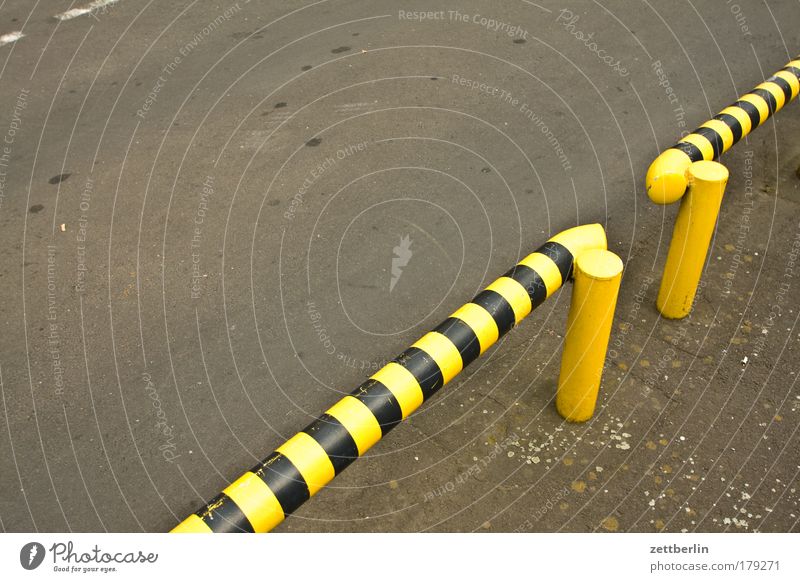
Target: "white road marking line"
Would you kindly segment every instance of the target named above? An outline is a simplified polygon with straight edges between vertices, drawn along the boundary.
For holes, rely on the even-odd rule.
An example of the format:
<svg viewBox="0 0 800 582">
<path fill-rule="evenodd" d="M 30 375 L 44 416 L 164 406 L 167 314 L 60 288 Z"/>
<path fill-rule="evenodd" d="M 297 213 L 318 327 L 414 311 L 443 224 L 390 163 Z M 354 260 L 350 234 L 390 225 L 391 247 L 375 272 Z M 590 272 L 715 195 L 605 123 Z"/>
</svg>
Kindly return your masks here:
<svg viewBox="0 0 800 582">
<path fill-rule="evenodd" d="M 73 19 L 80 16 L 91 13 L 98 9 L 107 7 L 108 6 L 116 3 L 120 0 L 94 0 L 85 6 L 80 8 L 75 8 L 59 14 L 55 15 L 55 18 L 62 21 Z"/>
<path fill-rule="evenodd" d="M 25 35 L 20 31 L 16 31 L 11 33 L 0 36 L 0 47 L 15 42 Z"/>
</svg>

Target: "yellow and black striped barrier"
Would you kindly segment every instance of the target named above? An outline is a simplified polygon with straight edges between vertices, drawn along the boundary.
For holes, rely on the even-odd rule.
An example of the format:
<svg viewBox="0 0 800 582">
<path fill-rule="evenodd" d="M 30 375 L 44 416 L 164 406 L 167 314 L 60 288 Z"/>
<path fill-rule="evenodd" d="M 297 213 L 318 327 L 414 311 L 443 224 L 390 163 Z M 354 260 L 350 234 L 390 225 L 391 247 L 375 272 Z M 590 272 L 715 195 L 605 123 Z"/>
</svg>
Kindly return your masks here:
<svg viewBox="0 0 800 582">
<path fill-rule="evenodd" d="M 409 415 L 558 289 L 570 276 L 575 258 L 588 250 L 608 248 L 602 225 L 592 224 L 572 228 L 553 237 L 418 341 L 270 455 L 226 488 L 212 501 L 174 528 L 171 532 L 267 532 L 276 526 Z"/>
<path fill-rule="evenodd" d="M 658 204 L 670 204 L 680 199 L 687 189 L 687 171 L 693 162 L 715 160 L 721 155 L 796 97 L 800 91 L 800 55 L 779 71 L 694 131 L 680 140 L 676 145 L 660 154 L 652 163 L 647 173 L 646 182 L 647 193 L 652 201 Z"/>
</svg>

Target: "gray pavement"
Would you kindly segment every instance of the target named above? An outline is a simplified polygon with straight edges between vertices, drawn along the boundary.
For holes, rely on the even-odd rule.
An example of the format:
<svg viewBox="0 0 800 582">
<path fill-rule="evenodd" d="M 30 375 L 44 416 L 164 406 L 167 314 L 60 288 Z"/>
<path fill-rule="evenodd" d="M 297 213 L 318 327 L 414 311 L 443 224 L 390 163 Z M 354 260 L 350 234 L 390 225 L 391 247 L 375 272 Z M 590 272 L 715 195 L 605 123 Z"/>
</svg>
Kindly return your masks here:
<svg viewBox="0 0 800 582">
<path fill-rule="evenodd" d="M 644 174 L 654 156 L 800 53 L 798 3 L 504 2 L 237 2 L 120 0 L 67 20 L 54 17 L 90 1 L 0 2 L 0 36 L 21 31 L 25 35 L 0 47 L 0 245 L 0 376 L 0 526 L 6 531 L 166 531 L 554 233 L 580 223 L 601 222 L 627 266 L 596 418 L 583 425 L 564 424 L 552 405 L 570 290 L 559 293 L 281 526 L 285 531 L 798 531 L 800 472 L 799 306 L 800 108 L 795 102 L 722 158 L 732 173 L 698 303 L 691 317 L 679 323 L 659 319 L 653 303 L 676 208 L 653 206 L 644 193 Z M 392 273 L 395 246 L 409 250 L 407 265 Z"/>
</svg>

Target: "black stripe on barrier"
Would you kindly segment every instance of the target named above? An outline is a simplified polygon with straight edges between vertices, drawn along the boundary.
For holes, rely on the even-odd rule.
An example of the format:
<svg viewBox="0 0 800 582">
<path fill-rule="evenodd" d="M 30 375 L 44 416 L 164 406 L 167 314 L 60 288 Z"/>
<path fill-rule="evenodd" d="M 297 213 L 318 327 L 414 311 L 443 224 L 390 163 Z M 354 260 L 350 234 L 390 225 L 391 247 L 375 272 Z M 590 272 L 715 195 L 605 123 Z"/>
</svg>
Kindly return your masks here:
<svg viewBox="0 0 800 582">
<path fill-rule="evenodd" d="M 518 282 L 526 289 L 532 304 L 532 308 L 538 307 L 547 297 L 547 290 L 545 282 L 535 270 L 523 264 L 519 264 L 503 275 Z"/>
<path fill-rule="evenodd" d="M 366 405 L 375 417 L 380 425 L 383 437 L 402 420 L 402 410 L 397 400 L 392 392 L 383 384 L 377 380 L 373 379 L 369 379 L 353 392 L 352 395 Z"/>
<path fill-rule="evenodd" d="M 224 493 L 221 493 L 202 510 L 195 514 L 215 533 L 254 533 L 254 529 L 247 517 L 231 498 Z"/>
<path fill-rule="evenodd" d="M 679 142 L 674 146 L 669 149 L 676 149 L 683 152 L 690 158 L 692 162 L 700 161 L 704 159 L 702 152 L 697 146 L 688 142 Z"/>
<path fill-rule="evenodd" d="M 433 330 L 443 335 L 454 344 L 462 358 L 462 368 L 466 366 L 480 356 L 480 343 L 478 337 L 469 325 L 457 318 L 450 317 Z"/>
<path fill-rule="evenodd" d="M 573 265 L 573 257 L 569 250 L 558 242 L 552 241 L 548 241 L 537 250 L 537 252 L 546 256 L 552 260 L 558 267 L 562 277 L 562 284 L 566 284 L 571 277 Z"/>
<path fill-rule="evenodd" d="M 788 72 L 794 75 L 798 78 L 798 81 L 800 81 L 800 68 L 795 67 L 791 66 L 787 66 L 782 70 Z"/>
<path fill-rule="evenodd" d="M 732 115 L 726 113 L 722 113 L 715 116 L 713 119 L 720 121 L 726 125 L 731 131 L 733 135 L 733 143 L 737 143 L 741 138 L 743 133 L 743 129 L 738 119 Z"/>
<path fill-rule="evenodd" d="M 426 400 L 435 393 L 443 386 L 444 382 L 443 376 L 440 368 L 430 355 L 418 348 L 414 347 L 410 347 L 393 361 L 407 369 L 416 379 L 423 393 L 423 399 Z"/>
<path fill-rule="evenodd" d="M 767 79 L 768 82 L 772 82 L 780 87 L 784 94 L 784 104 L 788 103 L 792 97 L 792 89 L 790 84 L 786 80 L 778 76 L 774 76 Z"/>
<path fill-rule="evenodd" d="M 250 470 L 264 481 L 279 501 L 285 515 L 289 514 L 295 510 L 304 502 L 310 498 L 308 486 L 301 473 L 287 457 L 276 451 L 271 454 L 263 463 Z"/>
<path fill-rule="evenodd" d="M 324 414 L 302 431 L 312 437 L 323 449 L 330 459 L 337 475 L 347 467 L 354 459 L 358 458 L 358 449 L 355 441 L 347 429 L 336 419 L 332 415 Z"/>
<path fill-rule="evenodd" d="M 760 113 L 757 107 L 751 103 L 747 101 L 739 101 L 735 102 L 732 106 L 738 107 L 746 112 L 751 121 L 751 131 L 758 127 L 761 122 L 761 118 Z"/>
<path fill-rule="evenodd" d="M 503 296 L 496 292 L 491 290 L 484 290 L 475 297 L 471 302 L 482 307 L 492 316 L 498 328 L 499 336 L 503 335 L 513 328 L 515 321 L 515 315 L 513 309 Z"/>
<path fill-rule="evenodd" d="M 772 93 L 765 89 L 754 89 L 750 94 L 757 95 L 763 99 L 767 103 L 770 115 L 774 114 L 777 109 L 777 101 Z"/>
<path fill-rule="evenodd" d="M 706 127 L 699 127 L 692 133 L 702 136 L 710 142 L 713 152 L 713 158 L 716 159 L 723 151 L 723 140 L 721 135 L 717 131 L 712 128 Z"/>
</svg>

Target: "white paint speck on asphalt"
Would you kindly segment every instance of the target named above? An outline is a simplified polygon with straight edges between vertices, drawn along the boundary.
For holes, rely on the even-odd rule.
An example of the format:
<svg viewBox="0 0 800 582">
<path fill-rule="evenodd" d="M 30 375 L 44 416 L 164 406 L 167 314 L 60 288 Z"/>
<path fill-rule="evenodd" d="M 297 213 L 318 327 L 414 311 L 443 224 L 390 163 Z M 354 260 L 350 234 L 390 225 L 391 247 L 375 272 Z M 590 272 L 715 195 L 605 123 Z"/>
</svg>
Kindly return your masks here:
<svg viewBox="0 0 800 582">
<path fill-rule="evenodd" d="M 55 18 L 62 21 L 70 20 L 83 15 L 91 13 L 99 9 L 109 6 L 118 2 L 120 0 L 94 0 L 83 7 L 75 8 L 59 14 L 55 15 Z"/>
<path fill-rule="evenodd" d="M 25 35 L 20 31 L 16 31 L 11 33 L 0 36 L 0 47 L 15 42 Z"/>
</svg>

